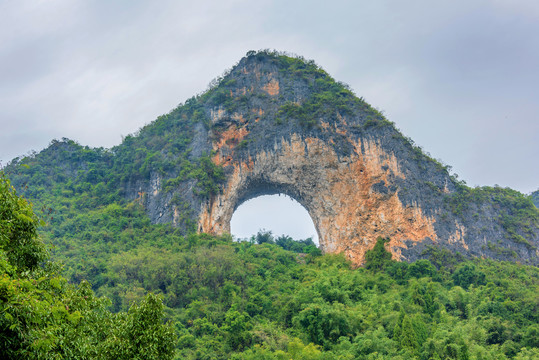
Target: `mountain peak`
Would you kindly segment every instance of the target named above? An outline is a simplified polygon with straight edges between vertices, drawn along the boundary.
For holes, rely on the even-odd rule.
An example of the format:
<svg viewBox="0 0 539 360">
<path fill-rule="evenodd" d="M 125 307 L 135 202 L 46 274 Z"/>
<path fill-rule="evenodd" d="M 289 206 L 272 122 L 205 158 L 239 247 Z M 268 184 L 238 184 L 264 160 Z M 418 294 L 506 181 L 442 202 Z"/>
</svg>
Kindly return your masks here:
<svg viewBox="0 0 539 360">
<path fill-rule="evenodd" d="M 336 81 L 313 61 L 301 57 L 275 51 L 263 50 L 258 52 L 250 51 L 227 73 L 212 83 L 210 90 L 203 94 L 199 99 L 206 107 L 210 107 L 210 116 L 214 124 L 222 119 L 241 116 L 248 120 L 268 120 L 277 125 L 282 125 L 283 122 L 295 122 L 306 128 L 311 129 L 321 126 L 320 120 L 323 118 L 332 123 L 340 117 L 349 117 L 351 121 L 369 121 L 391 125 L 381 114 L 355 95 L 346 85 Z M 257 112 L 262 116 L 254 116 L 252 112 Z"/>
<path fill-rule="evenodd" d="M 250 79 L 252 84 L 256 86 L 271 96 L 282 94 L 287 97 L 286 91 L 296 89 L 298 82 L 307 87 L 312 91 L 322 90 L 319 85 L 332 85 L 345 86 L 342 84 L 338 83 L 312 60 L 307 60 L 303 57 L 283 52 L 267 50 L 248 51 L 246 56 L 239 61 L 223 79 L 225 81 L 231 77 L 234 79 L 245 77 Z M 281 82 L 289 87 L 279 86 Z"/>
<path fill-rule="evenodd" d="M 282 193 L 289 195 L 305 207 L 313 220 L 323 249 L 329 252 L 343 252 L 356 266 L 363 262 L 365 252 L 373 247 L 378 237 L 391 238 L 388 246 L 396 259 L 415 260 L 432 244 L 469 255 L 513 259 L 535 263 L 539 261 L 536 250 L 539 245 L 539 213 L 530 200 L 517 193 L 498 189 L 469 189 L 449 174 L 447 167 L 428 156 L 379 112 L 353 93 L 347 86 L 336 81 L 312 61 L 278 52 L 265 50 L 249 53 L 204 93 L 190 99 L 170 113 L 160 117 L 135 135 L 126 137 L 121 145 L 105 153 L 74 146 L 69 152 L 61 150 L 38 154 L 28 172 L 46 164 L 58 179 L 70 179 L 71 183 L 91 184 L 96 197 L 106 193 L 142 204 L 153 223 L 170 222 L 184 233 L 195 231 L 219 234 L 230 232 L 230 221 L 235 209 L 245 201 L 260 195 Z M 504 239 L 499 245 L 485 244 L 486 239 Z"/>
</svg>

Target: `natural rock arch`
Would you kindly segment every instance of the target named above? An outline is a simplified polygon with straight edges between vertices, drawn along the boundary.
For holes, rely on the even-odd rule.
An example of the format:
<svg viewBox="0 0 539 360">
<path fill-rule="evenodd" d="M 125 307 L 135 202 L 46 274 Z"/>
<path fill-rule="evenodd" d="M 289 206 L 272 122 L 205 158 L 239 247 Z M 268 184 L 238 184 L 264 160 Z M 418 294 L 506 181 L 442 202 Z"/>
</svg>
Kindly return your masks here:
<svg viewBox="0 0 539 360">
<path fill-rule="evenodd" d="M 281 237 L 286 237 L 298 240 L 305 240 L 310 239 L 317 246 L 319 245 L 318 236 L 318 232 L 315 226 L 312 218 L 306 208 L 293 197 L 287 194 L 272 191 L 263 193 L 246 199 L 239 204 L 233 214 L 230 224 L 231 235 L 234 239 L 241 240 L 251 239 L 259 234 L 271 233 L 275 240 Z"/>
<path fill-rule="evenodd" d="M 196 231 L 218 234 L 229 232 L 232 213 L 246 199 L 265 193 L 285 193 L 296 199 L 309 213 L 317 230 L 321 247 L 327 252 L 343 252 L 357 266 L 363 262 L 365 252 L 373 247 L 378 237 L 391 238 L 387 246 L 395 259 L 412 261 L 424 256 L 430 245 L 466 255 L 539 264 L 539 211 L 528 197 L 513 190 L 496 187 L 470 188 L 449 174 L 448 167 L 428 156 L 379 112 L 345 86 L 337 82 L 311 61 L 270 51 L 251 52 L 205 92 L 194 97 L 140 130 L 109 151 L 85 149 L 71 141 L 54 142 L 36 158 L 42 169 L 50 169 L 47 178 L 59 170 L 60 178 L 81 179 L 96 186 L 96 193 L 110 189 L 113 200 L 117 195 L 143 206 L 153 223 L 172 223 L 178 233 L 186 235 Z M 29 178 L 24 173 L 17 182 L 22 186 Z M 16 172 L 16 161 L 7 171 Z"/>
<path fill-rule="evenodd" d="M 247 160 L 226 164 L 232 168 L 223 187 L 223 191 L 205 204 L 199 222 L 199 231 L 217 234 L 230 233 L 230 221 L 235 210 L 243 202 L 260 195 L 278 193 L 284 193 L 297 200 L 308 212 L 312 219 L 319 236 L 320 247 L 327 252 L 343 252 L 355 263 L 361 263 L 365 252 L 372 246 L 373 240 L 380 236 L 391 238 L 390 246 L 393 250 L 395 258 L 400 258 L 400 250 L 404 240 L 421 241 L 427 238 L 435 241 L 437 236 L 433 226 L 434 220 L 424 215 L 419 206 L 411 207 L 403 206 L 395 192 L 390 192 L 386 185 L 392 176 L 405 177 L 400 171 L 395 157 L 386 153 L 374 142 L 358 143 L 350 156 L 340 158 L 333 148 L 316 138 L 301 138 L 294 134 L 289 140 L 281 139 L 281 143 L 276 143 L 272 151 L 262 151 Z M 225 160 L 222 149 L 216 148 L 215 163 L 222 164 Z M 382 189 L 379 193 L 373 187 Z"/>
<path fill-rule="evenodd" d="M 429 244 L 470 255 L 538 262 L 539 233 L 536 220 L 531 219 L 527 228 L 514 225 L 509 233 L 502 219 L 511 218 L 511 209 L 498 206 L 495 196 L 514 207 L 522 206 L 519 199 L 495 190 L 474 190 L 477 198 L 467 197 L 471 190 L 450 175 L 446 166 L 428 156 L 379 112 L 349 90 L 345 85 L 336 82 L 313 62 L 280 54 L 262 51 L 250 53 L 208 90 L 159 120 L 156 128 L 148 127 L 148 132 L 166 131 L 166 125 L 189 134 L 188 167 L 183 169 L 181 160 L 177 168 L 152 172 L 149 180 L 138 180 L 125 185 L 127 197 L 144 203 L 153 222 L 170 222 L 186 233 L 194 230 L 214 234 L 229 233 L 231 219 L 235 209 L 244 201 L 261 194 L 284 193 L 297 200 L 309 213 L 318 232 L 320 245 L 325 252 L 343 252 L 356 265 L 362 264 L 365 252 L 373 247 L 378 237 L 391 238 L 387 246 L 395 259 L 411 261 L 421 257 Z M 200 190 L 208 178 L 187 176 L 185 172 L 203 160 L 207 165 L 209 155 L 211 165 L 223 169 L 224 181 Z M 488 242 L 502 239 L 498 249 Z M 167 158 L 169 153 L 162 151 L 158 155 Z"/>
</svg>

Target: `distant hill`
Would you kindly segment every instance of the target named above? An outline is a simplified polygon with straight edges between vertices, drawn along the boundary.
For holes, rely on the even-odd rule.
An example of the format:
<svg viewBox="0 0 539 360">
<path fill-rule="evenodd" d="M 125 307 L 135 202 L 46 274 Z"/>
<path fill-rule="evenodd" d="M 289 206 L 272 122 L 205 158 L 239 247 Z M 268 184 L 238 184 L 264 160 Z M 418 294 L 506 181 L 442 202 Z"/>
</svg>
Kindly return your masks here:
<svg viewBox="0 0 539 360">
<path fill-rule="evenodd" d="M 395 259 L 412 261 L 425 256 L 425 250 L 433 246 L 472 257 L 484 257 L 538 264 L 539 212 L 528 197 L 512 189 L 495 187 L 470 188 L 449 173 L 449 167 L 433 159 L 406 137 L 377 110 L 353 94 L 347 86 L 334 80 L 312 61 L 272 51 L 251 52 L 223 76 L 214 81 L 206 92 L 192 98 L 124 139 L 121 144 L 110 149 L 85 147 L 69 139 L 54 140 L 47 149 L 28 157 L 15 159 L 4 169 L 14 185 L 46 212 L 51 224 L 42 231 L 59 253 L 75 262 L 83 262 L 81 249 L 106 253 L 125 249 L 146 236 L 145 225 L 159 224 L 163 237 L 151 241 L 162 242 L 171 234 L 184 235 L 195 232 L 226 234 L 234 210 L 244 201 L 262 194 L 285 193 L 299 201 L 311 215 L 319 234 L 321 247 L 326 252 L 343 252 L 356 265 L 363 264 L 365 251 L 373 248 L 378 237 L 389 237 L 388 247 Z M 108 225 L 118 229 L 109 232 Z"/>
<path fill-rule="evenodd" d="M 539 190 L 537 190 L 531 194 L 532 200 L 535 205 L 535 206 L 539 208 Z"/>
</svg>

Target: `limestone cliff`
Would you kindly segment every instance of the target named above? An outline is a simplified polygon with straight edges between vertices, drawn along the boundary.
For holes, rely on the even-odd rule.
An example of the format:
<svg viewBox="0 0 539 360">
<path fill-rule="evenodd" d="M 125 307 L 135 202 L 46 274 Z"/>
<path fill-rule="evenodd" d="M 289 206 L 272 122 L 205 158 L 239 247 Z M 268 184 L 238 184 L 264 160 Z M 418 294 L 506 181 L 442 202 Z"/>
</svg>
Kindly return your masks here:
<svg viewBox="0 0 539 360">
<path fill-rule="evenodd" d="M 284 193 L 292 197 L 305 207 L 312 218 L 318 233 L 322 249 L 327 252 L 343 252 L 355 265 L 361 265 L 366 250 L 371 249 L 379 236 L 392 239 L 387 245 L 396 260 L 416 260 L 428 246 L 432 245 L 468 255 L 538 263 L 539 213 L 530 200 L 517 203 L 520 195 L 507 189 L 492 188 L 470 189 L 449 174 L 447 167 L 432 159 L 399 132 L 391 122 L 342 84 L 337 82 L 311 61 L 266 51 L 251 52 L 203 94 L 193 98 L 124 141 L 106 155 L 111 167 L 125 170 L 127 164 L 136 164 L 118 181 L 119 191 L 125 199 L 143 204 L 153 222 L 171 222 L 185 232 L 194 230 L 216 234 L 230 232 L 230 220 L 237 207 L 246 200 L 264 194 Z"/>
<path fill-rule="evenodd" d="M 507 241 L 503 226 L 494 220 L 500 213 L 489 204 L 482 204 L 471 218 L 457 214 L 448 207 L 447 199 L 461 187 L 442 165 L 426 156 L 377 111 L 349 91 L 346 86 L 336 82 L 313 63 L 285 56 L 262 52 L 248 54 L 210 91 L 197 99 L 203 106 L 208 123 L 205 129 L 199 129 L 195 147 L 212 154 L 212 162 L 224 168 L 226 179 L 222 182 L 220 192 L 193 205 L 198 231 L 218 234 L 230 231 L 230 220 L 236 208 L 244 201 L 263 194 L 284 193 L 294 198 L 307 209 L 317 229 L 322 249 L 328 252 L 344 252 L 355 264 L 361 264 L 365 251 L 371 248 L 378 236 L 390 238 L 389 248 L 397 260 L 415 260 L 425 247 L 432 244 L 475 256 L 492 256 L 492 243 L 515 252 L 520 259 L 536 262 L 537 230 L 529 239 L 529 245 Z M 174 210 L 166 221 L 178 222 L 179 213 Z"/>
</svg>

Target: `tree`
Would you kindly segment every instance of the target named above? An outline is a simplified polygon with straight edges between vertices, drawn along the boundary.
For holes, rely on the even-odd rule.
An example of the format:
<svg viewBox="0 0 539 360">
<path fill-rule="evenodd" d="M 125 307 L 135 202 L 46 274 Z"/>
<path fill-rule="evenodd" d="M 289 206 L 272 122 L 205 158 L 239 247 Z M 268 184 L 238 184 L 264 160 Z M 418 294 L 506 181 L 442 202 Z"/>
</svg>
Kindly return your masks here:
<svg viewBox="0 0 539 360">
<path fill-rule="evenodd" d="M 59 275 L 60 267 L 48 261 L 46 247 L 37 235 L 37 227 L 40 222 L 28 202 L 17 194 L 1 171 L 0 174 L 0 358 L 17 359 L 57 359 L 61 358 L 78 359 L 173 359 L 175 336 L 170 325 L 163 324 L 163 306 L 160 299 L 149 293 L 140 305 L 133 305 L 128 313 L 113 314 L 106 308 L 111 304 L 108 299 L 95 297 L 89 283 L 85 282 L 76 287 L 68 283 L 66 279 Z"/>
<path fill-rule="evenodd" d="M 149 293 L 139 305 L 135 304 L 130 308 L 128 313 L 118 316 L 119 321 L 115 323 L 110 336 L 107 338 L 102 350 L 101 358 L 106 358 L 122 360 L 139 359 L 151 360 L 170 359 L 174 358 L 175 346 L 175 336 L 174 331 L 171 325 L 163 325 L 162 320 L 164 307 L 162 302 L 157 296 Z"/>
<path fill-rule="evenodd" d="M 386 268 L 391 262 L 392 254 L 386 250 L 385 246 L 390 240 L 387 238 L 378 237 L 375 245 L 373 249 L 366 252 L 365 255 L 365 268 L 373 270 L 382 270 Z"/>
<path fill-rule="evenodd" d="M 249 331 L 252 327 L 250 320 L 250 316 L 246 313 L 237 311 L 234 306 L 227 311 L 225 318 L 225 322 L 222 329 L 225 333 L 225 338 L 228 346 L 234 350 L 241 350 L 249 346 L 251 341 L 251 335 Z"/>
<path fill-rule="evenodd" d="M 413 326 L 412 321 L 407 315 L 405 315 L 402 322 L 400 335 L 398 340 L 401 346 L 410 349 L 414 351 L 419 347 L 419 343 L 416 334 L 415 330 Z"/>
<path fill-rule="evenodd" d="M 272 232 L 264 229 L 260 229 L 262 230 L 259 230 L 255 238 L 257 244 L 262 244 L 266 243 L 270 244 L 274 244 L 274 238 Z"/>
<path fill-rule="evenodd" d="M 418 278 L 430 276 L 431 277 L 436 273 L 436 269 L 429 260 L 423 259 L 413 262 L 408 268 L 408 277 L 414 277 Z"/>
<path fill-rule="evenodd" d="M 469 286 L 473 284 L 476 285 L 484 285 L 486 276 L 482 271 L 477 270 L 474 264 L 467 263 L 460 267 L 453 273 L 452 277 L 455 284 L 456 285 L 460 286 L 465 289 L 468 289 Z"/>
<path fill-rule="evenodd" d="M 31 204 L 23 198 L 18 195 L 2 171 L 0 174 L 0 248 L 8 259 L 6 259 L 14 268 L 18 273 L 35 270 L 41 262 L 47 258 L 48 254 L 44 244 L 39 239 L 37 235 L 37 229 L 40 224 L 39 220 L 33 211 Z"/>
<path fill-rule="evenodd" d="M 356 333 L 359 326 L 356 315 L 342 304 L 335 301 L 333 304 L 319 304 L 315 303 L 309 304 L 301 311 L 296 315 L 293 321 L 296 327 L 304 331 L 308 336 L 309 341 L 325 347 L 330 347 L 330 344 L 336 342 L 342 337 L 349 337 Z"/>
</svg>

